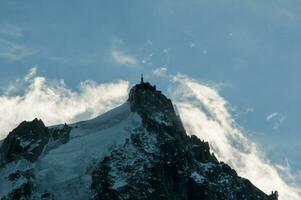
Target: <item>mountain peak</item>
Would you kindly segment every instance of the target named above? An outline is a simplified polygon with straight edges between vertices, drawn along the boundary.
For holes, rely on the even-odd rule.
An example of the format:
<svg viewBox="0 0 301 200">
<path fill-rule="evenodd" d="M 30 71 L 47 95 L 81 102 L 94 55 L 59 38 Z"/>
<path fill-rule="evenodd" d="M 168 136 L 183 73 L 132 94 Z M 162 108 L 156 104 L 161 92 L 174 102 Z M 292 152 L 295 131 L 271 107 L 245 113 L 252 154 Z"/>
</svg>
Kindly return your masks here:
<svg viewBox="0 0 301 200">
<path fill-rule="evenodd" d="M 152 85 L 148 82 L 144 82 L 143 79 L 143 75 L 141 78 L 141 82 L 133 87 L 131 89 L 129 95 L 128 101 L 130 102 L 132 111 L 136 111 L 140 114 L 146 114 L 146 112 L 150 113 L 158 112 L 162 112 L 168 116 L 169 117 L 174 117 L 176 114 L 172 104 L 171 100 L 164 95 L 163 95 L 161 91 L 156 89 L 156 85 Z"/>
<path fill-rule="evenodd" d="M 185 135 L 186 135 L 185 131 L 179 116 L 176 113 L 173 105 L 171 100 L 164 95 L 160 90 L 157 90 L 155 85 L 152 85 L 148 82 L 144 82 L 142 75 L 140 84 L 136 84 L 135 86 L 131 88 L 128 101 L 130 103 L 130 107 L 132 112 L 136 112 L 140 115 L 142 119 L 144 124 L 149 127 L 155 127 L 160 126 L 167 127 L 171 129 L 175 129 L 175 131 L 170 131 L 180 140 L 180 143 L 185 143 L 186 139 Z"/>
<path fill-rule="evenodd" d="M 23 158 L 33 163 L 38 158 L 42 151 L 44 147 L 48 142 L 49 138 L 49 134 L 48 129 L 41 120 L 35 119 L 29 122 L 23 121 L 17 128 L 12 131 L 4 141 L 0 149 L 0 154 L 1 162 L 0 166 L 4 165 L 12 161 Z"/>
<path fill-rule="evenodd" d="M 276 200 L 278 194 L 267 195 L 254 186 L 250 181 L 238 176 L 234 169 L 223 162 L 219 162 L 210 150 L 209 143 L 201 140 L 195 136 L 189 136 L 186 132 L 180 118 L 176 113 L 171 100 L 164 95 L 148 82 L 144 82 L 142 74 L 141 82 L 131 88 L 128 101 L 124 104 L 94 119 L 80 122 L 70 125 L 61 125 L 46 127 L 41 120 L 36 119 L 31 122 L 23 122 L 7 136 L 0 148 L 0 199 L 14 200 L 29 199 L 49 199 L 59 200 L 70 199 L 79 200 L 86 199 L 101 200 L 138 199 L 146 200 L 155 199 L 173 200 L 180 199 L 195 200 L 199 199 L 210 200 L 236 200 L 240 199 L 253 200 Z"/>
</svg>

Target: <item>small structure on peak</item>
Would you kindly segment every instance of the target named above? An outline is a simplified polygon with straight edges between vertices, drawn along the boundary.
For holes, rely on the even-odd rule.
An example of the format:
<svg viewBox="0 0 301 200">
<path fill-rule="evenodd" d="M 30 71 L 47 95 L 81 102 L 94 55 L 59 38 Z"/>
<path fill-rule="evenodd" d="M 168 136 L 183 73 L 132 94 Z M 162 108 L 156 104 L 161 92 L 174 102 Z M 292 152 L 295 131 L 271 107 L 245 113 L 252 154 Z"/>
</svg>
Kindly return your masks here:
<svg viewBox="0 0 301 200">
<path fill-rule="evenodd" d="M 142 96 L 145 101 L 146 101 L 145 97 L 149 98 L 150 97 L 154 99 L 157 97 L 157 101 L 161 97 L 163 96 L 160 90 L 157 90 L 156 85 L 151 85 L 149 82 L 145 81 L 144 80 L 143 74 L 142 72 L 140 79 L 140 83 L 136 84 L 135 86 L 131 88 L 128 101 L 129 100 L 131 102 L 141 98 Z M 148 100 L 149 102 L 149 99 Z"/>
<path fill-rule="evenodd" d="M 143 84 L 144 83 L 143 72 L 141 75 L 141 79 L 140 84 Z"/>
<path fill-rule="evenodd" d="M 143 73 L 141 74 L 140 83 L 135 85 L 134 88 L 141 89 L 150 90 L 155 92 L 156 90 L 157 92 L 155 84 L 153 87 L 149 82 L 145 82 L 144 80 Z M 160 92 L 159 90 L 158 92 Z"/>
<path fill-rule="evenodd" d="M 276 191 L 274 192 L 273 190 L 270 196 L 271 199 L 274 200 L 278 200 L 279 196 L 278 191 Z"/>
</svg>

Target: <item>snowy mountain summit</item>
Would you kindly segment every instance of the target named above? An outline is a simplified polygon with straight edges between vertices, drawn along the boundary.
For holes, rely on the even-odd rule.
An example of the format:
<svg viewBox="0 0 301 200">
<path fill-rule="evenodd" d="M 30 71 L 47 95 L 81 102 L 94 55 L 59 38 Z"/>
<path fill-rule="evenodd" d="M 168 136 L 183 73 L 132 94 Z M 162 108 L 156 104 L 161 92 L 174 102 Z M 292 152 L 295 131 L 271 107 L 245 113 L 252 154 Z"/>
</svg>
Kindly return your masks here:
<svg viewBox="0 0 301 200">
<path fill-rule="evenodd" d="M 34 199 L 51 200 L 113 200 L 117 199 L 190 200 L 274 200 L 278 198 L 277 192 L 267 195 L 254 186 L 250 181 L 238 176 L 236 172 L 226 164 L 217 160 L 214 154 L 210 152 L 209 144 L 196 137 L 187 135 L 179 117 L 175 112 L 172 102 L 153 86 L 141 80 L 140 84 L 135 85 L 130 91 L 128 100 L 122 105 L 94 119 L 73 124 L 67 124 L 48 127 L 40 120 L 36 119 L 30 122 L 23 122 L 6 137 L 0 144 L 0 200 Z"/>
</svg>

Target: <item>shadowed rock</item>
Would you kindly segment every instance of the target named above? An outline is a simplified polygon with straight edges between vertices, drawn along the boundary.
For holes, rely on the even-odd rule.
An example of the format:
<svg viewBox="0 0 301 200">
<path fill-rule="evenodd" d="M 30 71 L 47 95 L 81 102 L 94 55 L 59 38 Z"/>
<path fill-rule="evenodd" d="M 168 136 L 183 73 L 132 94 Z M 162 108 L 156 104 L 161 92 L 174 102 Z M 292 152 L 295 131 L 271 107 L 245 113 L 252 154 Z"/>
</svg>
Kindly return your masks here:
<svg viewBox="0 0 301 200">
<path fill-rule="evenodd" d="M 0 166 L 3 166 L 13 161 L 23 158 L 31 162 L 35 162 L 42 152 L 44 147 L 48 143 L 49 137 L 49 133 L 48 129 L 41 120 L 35 119 L 30 122 L 24 121 L 6 137 L 0 149 L 1 161 Z"/>
<path fill-rule="evenodd" d="M 98 165 L 92 174 L 92 183 L 91 187 L 93 194 L 92 199 L 97 200 L 142 199 L 147 200 L 241 200 L 274 200 L 273 196 L 268 196 L 257 188 L 248 180 L 238 176 L 235 170 L 226 164 L 218 161 L 214 155 L 210 151 L 209 144 L 199 139 L 195 136 L 188 136 L 179 117 L 177 116 L 171 101 L 158 91 L 157 92 L 156 87 L 144 82 L 142 79 L 140 84 L 135 85 L 130 92 L 128 101 L 130 102 L 132 111 L 138 113 L 142 119 L 142 127 L 133 130 L 131 137 L 122 147 L 116 149 L 102 161 Z"/>
</svg>

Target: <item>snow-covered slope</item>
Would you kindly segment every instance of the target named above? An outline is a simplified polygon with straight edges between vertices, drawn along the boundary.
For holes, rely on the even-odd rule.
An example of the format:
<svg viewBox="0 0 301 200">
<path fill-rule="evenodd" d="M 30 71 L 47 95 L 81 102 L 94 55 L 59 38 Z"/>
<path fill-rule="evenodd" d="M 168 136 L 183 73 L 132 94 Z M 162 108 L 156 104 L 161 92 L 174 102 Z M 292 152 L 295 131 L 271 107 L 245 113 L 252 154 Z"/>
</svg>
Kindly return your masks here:
<svg viewBox="0 0 301 200">
<path fill-rule="evenodd" d="M 16 181 L 7 181 L 7 177 L 14 172 L 21 171 L 33 170 L 36 186 L 37 193 L 42 194 L 47 192 L 55 195 L 57 199 L 89 199 L 90 192 L 91 178 L 90 174 L 93 169 L 95 164 L 119 145 L 123 144 L 127 138 L 131 135 L 131 130 L 137 127 L 141 126 L 141 119 L 138 114 L 130 111 L 129 103 L 126 103 L 94 119 L 77 123 L 71 125 L 70 138 L 66 144 L 62 144 L 56 140 L 49 140 L 49 141 L 39 159 L 33 163 L 23 159 L 8 164 L 4 169 L 0 170 L 0 199 L 11 192 L 15 188 L 17 188 L 25 182 L 23 178 Z M 50 130 L 58 130 L 63 129 L 64 125 L 50 127 Z"/>
<path fill-rule="evenodd" d="M 68 198 L 69 199 L 88 199 L 91 182 L 91 176 L 89 175 L 97 162 L 112 151 L 117 146 L 123 144 L 126 139 L 130 137 L 132 129 L 141 126 L 141 118 L 136 114 L 131 112 L 128 102 L 121 106 L 95 119 L 71 125 L 72 129 L 70 133 L 70 141 L 64 145 L 61 145 L 45 154 L 37 163 L 37 170 L 36 177 L 39 185 L 38 190 L 42 192 L 46 190 L 51 193 L 55 193 L 58 199 Z"/>
<path fill-rule="evenodd" d="M 276 194 L 268 196 L 255 187 L 247 180 L 237 176 L 236 172 L 227 165 L 218 161 L 210 151 L 208 143 L 200 140 L 194 136 L 187 136 L 180 119 L 176 114 L 171 101 L 149 84 L 142 82 L 131 89 L 128 101 L 122 105 L 94 119 L 69 125 L 59 125 L 46 128 L 42 121 L 36 119 L 31 122 L 24 122 L 11 132 L 1 145 L 0 150 L 0 199 L 74 199 L 204 199 L 251 199 L 272 200 L 277 199 Z"/>
</svg>

